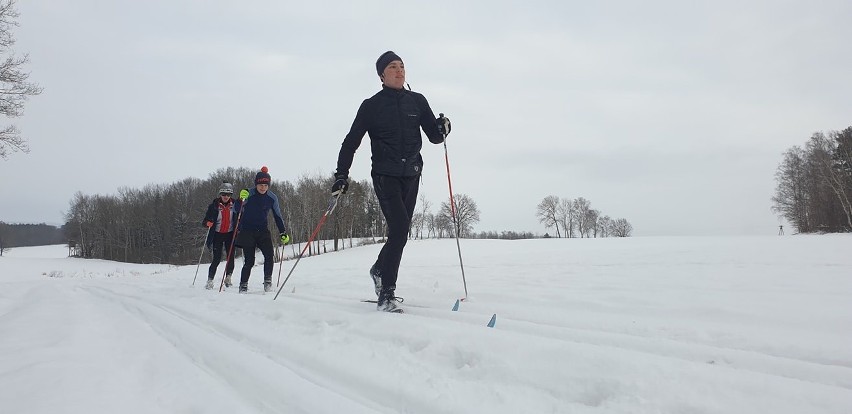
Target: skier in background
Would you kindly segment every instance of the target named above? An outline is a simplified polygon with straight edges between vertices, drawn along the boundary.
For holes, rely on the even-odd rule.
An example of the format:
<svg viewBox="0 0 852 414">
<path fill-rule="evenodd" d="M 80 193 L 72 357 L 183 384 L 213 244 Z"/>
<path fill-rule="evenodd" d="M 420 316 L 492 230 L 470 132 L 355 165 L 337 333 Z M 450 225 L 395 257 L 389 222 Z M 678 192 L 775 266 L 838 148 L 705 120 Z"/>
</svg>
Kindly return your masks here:
<svg viewBox="0 0 852 414">
<path fill-rule="evenodd" d="M 239 288 L 239 293 L 246 293 L 250 274 L 255 261 L 255 250 L 260 249 L 264 257 L 264 291 L 268 292 L 272 290 L 271 281 L 274 263 L 272 238 L 268 226 L 268 215 L 271 210 L 280 235 L 279 240 L 284 246 L 290 243 L 290 237 L 285 228 L 277 195 L 270 191 L 271 177 L 268 173 L 268 169 L 265 165 L 255 176 L 255 188 L 240 190 L 239 199 L 235 204 L 235 211 L 242 209 L 237 238 L 237 246 L 243 248 L 244 264 L 241 271 L 241 278 Z"/>
<path fill-rule="evenodd" d="M 422 145 L 421 127 L 431 143 L 441 144 L 450 130 L 449 119 L 443 117 L 436 119 L 425 97 L 418 93 L 405 89 L 405 69 L 402 59 L 391 50 L 381 55 L 376 62 L 376 71 L 382 83 L 382 89 L 371 97 L 363 101 L 348 133 L 344 139 L 338 157 L 332 194 L 345 193 L 348 188 L 349 171 L 356 151 L 360 145 L 365 133 L 369 133 L 371 142 L 372 162 L 371 174 L 376 195 L 388 226 L 387 240 L 370 272 L 378 299 L 377 310 L 400 313 L 399 304 L 403 301 L 395 295 L 398 271 L 415 207 L 423 163 L 420 152 Z"/>
<path fill-rule="evenodd" d="M 212 249 L 213 259 L 208 270 L 207 289 L 213 289 L 213 281 L 224 250 L 227 254 L 224 283 L 227 287 L 231 287 L 231 278 L 234 268 L 234 259 L 231 248 L 236 214 L 234 208 L 234 203 L 232 199 L 233 191 L 233 185 L 224 181 L 219 191 L 219 196 L 208 206 L 203 223 L 209 230 L 206 241 L 207 249 Z"/>
</svg>

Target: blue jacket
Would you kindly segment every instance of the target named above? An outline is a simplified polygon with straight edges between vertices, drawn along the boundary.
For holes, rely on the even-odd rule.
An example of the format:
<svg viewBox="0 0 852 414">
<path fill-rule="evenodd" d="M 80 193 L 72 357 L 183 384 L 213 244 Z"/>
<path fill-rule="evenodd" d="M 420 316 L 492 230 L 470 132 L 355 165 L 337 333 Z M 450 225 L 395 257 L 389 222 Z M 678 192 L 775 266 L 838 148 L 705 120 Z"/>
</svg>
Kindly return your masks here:
<svg viewBox="0 0 852 414">
<path fill-rule="evenodd" d="M 272 211 L 275 223 L 280 233 L 285 233 L 286 231 L 281 212 L 278 197 L 271 191 L 267 191 L 265 195 L 257 192 L 256 187 L 249 189 L 249 196 L 243 204 L 242 200 L 237 199 L 234 206 L 234 210 L 238 212 L 243 208 L 239 221 L 239 230 L 260 231 L 267 229 L 268 223 L 268 213 Z"/>
</svg>

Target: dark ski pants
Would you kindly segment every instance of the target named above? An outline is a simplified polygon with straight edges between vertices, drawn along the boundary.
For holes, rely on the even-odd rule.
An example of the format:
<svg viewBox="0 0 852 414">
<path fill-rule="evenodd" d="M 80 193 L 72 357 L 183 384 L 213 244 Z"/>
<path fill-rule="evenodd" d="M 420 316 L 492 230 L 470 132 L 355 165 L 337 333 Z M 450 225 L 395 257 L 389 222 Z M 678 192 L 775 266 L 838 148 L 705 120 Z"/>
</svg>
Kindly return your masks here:
<svg viewBox="0 0 852 414">
<path fill-rule="evenodd" d="M 404 248 L 407 242 L 408 236 L 418 194 L 420 176 L 400 177 L 372 174 L 374 188 L 382 211 L 388 226 L 386 242 L 381 250 L 376 262 L 376 267 L 380 270 L 382 278 L 382 286 L 388 289 L 395 289 L 398 276 L 398 272 Z"/>
<path fill-rule="evenodd" d="M 252 268 L 254 266 L 256 249 L 260 249 L 264 259 L 264 282 L 271 282 L 274 264 L 273 249 L 273 245 L 270 232 L 267 228 L 261 231 L 241 230 L 238 237 L 240 241 L 239 246 L 243 249 L 244 263 L 241 272 L 240 286 L 247 286 Z"/>
<path fill-rule="evenodd" d="M 208 271 L 208 279 L 213 280 L 223 254 L 227 255 L 231 250 L 231 246 L 233 238 L 233 232 L 224 233 L 214 232 L 212 239 L 213 258 Z M 233 252 L 230 257 L 227 258 L 226 268 L 226 275 L 232 275 L 235 266 L 234 263 Z"/>
</svg>

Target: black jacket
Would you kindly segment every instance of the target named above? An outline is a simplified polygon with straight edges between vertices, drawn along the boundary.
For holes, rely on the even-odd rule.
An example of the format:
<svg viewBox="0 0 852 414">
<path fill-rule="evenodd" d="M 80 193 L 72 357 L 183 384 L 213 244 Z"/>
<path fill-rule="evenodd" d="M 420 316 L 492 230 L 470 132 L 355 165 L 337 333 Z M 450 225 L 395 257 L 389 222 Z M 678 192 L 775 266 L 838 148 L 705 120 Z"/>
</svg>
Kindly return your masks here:
<svg viewBox="0 0 852 414">
<path fill-rule="evenodd" d="M 438 129 L 434 114 L 424 96 L 418 93 L 403 89 L 398 90 L 382 86 L 383 89 L 370 98 L 363 101 L 352 125 L 342 144 L 338 159 L 336 176 L 348 176 L 355 152 L 360 145 L 365 132 L 369 134 L 371 140 L 372 162 L 372 173 L 377 174 L 395 176 L 415 176 L 421 174 L 423 162 L 420 152 L 422 145 L 421 127 L 432 143 L 438 144 L 444 141 Z"/>
</svg>

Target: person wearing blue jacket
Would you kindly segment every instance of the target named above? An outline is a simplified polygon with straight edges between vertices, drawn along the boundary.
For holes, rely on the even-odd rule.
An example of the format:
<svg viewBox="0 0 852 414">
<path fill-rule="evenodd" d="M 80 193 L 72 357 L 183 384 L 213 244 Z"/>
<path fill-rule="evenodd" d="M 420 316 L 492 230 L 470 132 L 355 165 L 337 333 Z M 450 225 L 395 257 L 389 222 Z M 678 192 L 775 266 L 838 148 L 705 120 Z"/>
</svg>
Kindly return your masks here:
<svg viewBox="0 0 852 414">
<path fill-rule="evenodd" d="M 239 288 L 239 293 L 246 293 L 251 270 L 254 265 L 256 248 L 260 250 L 264 257 L 264 291 L 268 292 L 272 290 L 271 282 L 274 264 L 272 237 L 268 227 L 268 215 L 271 210 L 277 228 L 280 234 L 279 239 L 283 245 L 289 244 L 290 238 L 285 228 L 277 195 L 270 191 L 271 177 L 268 172 L 268 168 L 264 166 L 255 176 L 255 188 L 241 190 L 234 207 L 236 211 L 241 211 L 236 245 L 243 249 L 244 262 L 241 272 L 241 278 Z"/>
</svg>

